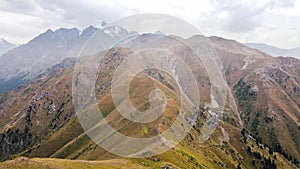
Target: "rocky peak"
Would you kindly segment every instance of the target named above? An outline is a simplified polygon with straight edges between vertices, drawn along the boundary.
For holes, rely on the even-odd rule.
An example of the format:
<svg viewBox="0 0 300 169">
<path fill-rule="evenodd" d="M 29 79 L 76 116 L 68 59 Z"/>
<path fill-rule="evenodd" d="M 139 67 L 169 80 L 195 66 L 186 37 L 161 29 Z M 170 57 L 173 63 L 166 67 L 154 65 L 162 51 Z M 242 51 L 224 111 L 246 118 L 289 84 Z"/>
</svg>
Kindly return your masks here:
<svg viewBox="0 0 300 169">
<path fill-rule="evenodd" d="M 67 29 L 65 28 L 61 28 L 57 30 L 56 29 L 55 33 L 57 36 L 65 38 L 67 40 L 71 40 L 75 38 L 78 38 L 79 36 L 80 31 L 76 28 Z"/>
</svg>

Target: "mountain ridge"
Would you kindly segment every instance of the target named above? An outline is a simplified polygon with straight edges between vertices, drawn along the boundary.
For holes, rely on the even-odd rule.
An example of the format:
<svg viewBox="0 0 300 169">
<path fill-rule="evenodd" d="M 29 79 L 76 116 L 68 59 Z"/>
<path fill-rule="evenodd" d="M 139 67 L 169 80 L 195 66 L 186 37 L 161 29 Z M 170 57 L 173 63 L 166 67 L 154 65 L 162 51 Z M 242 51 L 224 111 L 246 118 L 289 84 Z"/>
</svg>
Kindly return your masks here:
<svg viewBox="0 0 300 169">
<path fill-rule="evenodd" d="M 290 57 L 294 57 L 300 59 L 300 47 L 288 49 L 285 49 L 279 48 L 275 46 L 269 45 L 265 43 L 244 43 L 249 47 L 254 48 L 262 51 L 266 53 L 275 57 L 281 56 Z"/>
</svg>

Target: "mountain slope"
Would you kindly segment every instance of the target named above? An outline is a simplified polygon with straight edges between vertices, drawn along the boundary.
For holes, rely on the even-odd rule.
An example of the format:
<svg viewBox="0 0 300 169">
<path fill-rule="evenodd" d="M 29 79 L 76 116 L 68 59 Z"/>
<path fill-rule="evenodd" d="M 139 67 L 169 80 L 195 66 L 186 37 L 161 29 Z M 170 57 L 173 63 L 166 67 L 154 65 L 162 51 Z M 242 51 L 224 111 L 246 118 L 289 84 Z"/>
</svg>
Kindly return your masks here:
<svg viewBox="0 0 300 169">
<path fill-rule="evenodd" d="M 76 28 L 69 29 L 63 28 L 54 31 L 48 30 L 33 39 L 26 44 L 9 51 L 2 56 L 0 62 L 0 93 L 2 93 L 13 89 L 20 85 L 25 84 L 44 72 L 48 69 L 64 60 L 64 59 L 72 57 L 77 57 L 80 53 L 83 46 L 92 35 L 96 32 L 103 35 L 102 37 L 107 41 L 112 41 L 120 38 L 129 34 L 125 29 L 115 26 L 108 27 L 101 29 L 91 26 L 89 26 L 81 32 Z"/>
<path fill-rule="evenodd" d="M 48 30 L 36 37 L 26 44 L 18 47 L 6 53 L 1 57 L 0 64 L 0 93 L 11 90 L 22 84 L 24 84 L 28 82 L 54 65 L 59 63 L 66 58 L 73 57 L 77 57 L 82 47 L 89 38 L 97 31 L 102 31 L 106 36 L 108 40 L 116 38 L 115 36 L 122 36 L 123 34 L 127 34 L 127 32 L 123 30 L 120 35 L 118 34 L 110 34 L 114 31 L 113 28 L 108 28 L 105 30 L 101 30 L 92 26 L 90 26 L 81 32 L 76 28 L 69 29 L 63 28 L 56 30 L 57 31 Z"/>
<path fill-rule="evenodd" d="M 224 117 L 216 131 L 207 142 L 200 145 L 198 135 L 207 113 L 204 108 L 197 113 L 196 124 L 190 134 L 174 148 L 160 155 L 151 158 L 139 159 L 138 164 L 144 164 L 160 166 L 159 160 L 183 168 L 235 168 L 239 166 L 243 168 L 261 168 L 265 167 L 290 168 L 295 168 L 299 160 L 299 131 L 297 123 L 299 123 L 299 86 L 299 60 L 288 58 L 274 58 L 237 42 L 216 37 L 210 37 L 210 41 L 215 47 L 220 59 L 227 83 L 232 90 L 228 95 Z M 8 159 L 19 155 L 31 157 L 45 157 L 92 160 L 115 159 L 116 156 L 95 145 L 84 132 L 76 118 L 71 99 L 71 83 L 74 59 L 67 59 L 47 71 L 36 81 L 0 96 L 0 110 L 1 142 L 1 159 Z M 176 85 L 168 75 L 156 70 L 141 73 L 135 79 L 130 93 L 134 105 L 141 109 L 147 109 L 147 105 L 143 105 L 147 92 L 151 91 L 153 85 L 158 87 L 165 92 L 168 97 L 167 113 L 162 115 L 158 120 L 145 126 L 132 123 L 122 117 L 116 110 L 112 101 L 109 85 L 111 74 L 122 60 L 128 56 L 132 49 L 124 48 L 115 48 L 108 51 L 104 61 L 105 65 L 102 69 L 102 73 L 96 84 L 97 101 L 110 124 L 121 132 L 136 137 L 147 137 L 155 135 L 159 132 L 164 131 L 174 120 L 178 106 L 178 91 Z M 209 82 L 206 71 L 197 71 L 197 76 L 200 84 L 201 98 L 205 102 L 209 102 Z M 186 40 L 190 45 L 197 46 L 207 37 L 196 36 Z M 175 54 L 189 53 L 176 45 Z M 149 35 L 141 35 L 141 39 L 154 39 Z M 198 65 L 192 68 L 202 69 L 204 65 Z M 168 37 L 159 39 L 167 41 Z"/>
<path fill-rule="evenodd" d="M 264 144 L 269 147 L 272 151 L 280 152 L 287 158 L 298 163 L 300 156 L 299 152 L 300 129 L 299 131 L 300 121 L 300 104 L 298 89 L 300 85 L 300 80 L 299 75 L 300 67 L 299 60 L 292 58 L 278 57 L 274 58 L 267 56 L 264 58 L 258 58 L 253 54 L 250 53 L 245 56 L 239 54 L 238 58 L 227 57 L 225 58 L 221 56 L 225 53 L 219 53 L 222 60 L 228 64 L 225 68 L 227 76 L 228 82 L 231 86 L 244 123 L 245 129 L 255 138 L 257 142 Z M 241 62 L 239 67 L 235 67 L 234 65 L 237 61 Z M 237 79 L 233 81 L 229 79 Z"/>
</svg>

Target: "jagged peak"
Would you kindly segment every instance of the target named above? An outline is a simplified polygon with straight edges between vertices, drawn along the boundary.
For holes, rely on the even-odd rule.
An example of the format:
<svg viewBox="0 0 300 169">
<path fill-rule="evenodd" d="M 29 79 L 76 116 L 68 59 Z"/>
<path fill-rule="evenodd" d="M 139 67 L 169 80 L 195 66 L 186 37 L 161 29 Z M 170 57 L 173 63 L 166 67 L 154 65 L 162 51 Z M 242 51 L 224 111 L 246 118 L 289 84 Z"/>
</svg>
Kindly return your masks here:
<svg viewBox="0 0 300 169">
<path fill-rule="evenodd" d="M 44 33 L 41 34 L 53 33 L 55 32 L 51 29 L 46 29 L 48 30 Z"/>
<path fill-rule="evenodd" d="M 82 31 L 83 32 L 85 32 L 93 30 L 98 30 L 100 29 L 94 26 L 91 25 L 89 26 Z"/>
<path fill-rule="evenodd" d="M 94 26 L 91 25 L 89 26 L 83 30 L 82 31 L 80 35 L 80 36 L 89 35 L 93 34 L 94 33 L 99 30 L 100 30 L 100 29 Z"/>
<path fill-rule="evenodd" d="M 68 28 L 70 29 L 66 28 L 60 28 L 56 30 L 55 29 L 55 33 L 59 33 L 60 35 L 60 33 L 71 32 L 78 32 L 79 34 L 79 30 L 76 28 Z"/>
</svg>

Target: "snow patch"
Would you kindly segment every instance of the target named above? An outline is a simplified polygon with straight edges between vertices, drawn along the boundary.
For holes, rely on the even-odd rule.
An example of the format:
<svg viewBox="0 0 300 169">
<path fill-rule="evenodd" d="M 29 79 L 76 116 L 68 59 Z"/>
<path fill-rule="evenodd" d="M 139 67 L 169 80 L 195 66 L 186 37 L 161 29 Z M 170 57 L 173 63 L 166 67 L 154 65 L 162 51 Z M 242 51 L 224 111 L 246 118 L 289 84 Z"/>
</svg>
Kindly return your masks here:
<svg viewBox="0 0 300 169">
<path fill-rule="evenodd" d="M 104 33 L 110 35 L 108 36 L 114 37 L 114 36 L 112 32 L 110 30 L 106 29 L 105 31 L 104 29 Z"/>
</svg>

